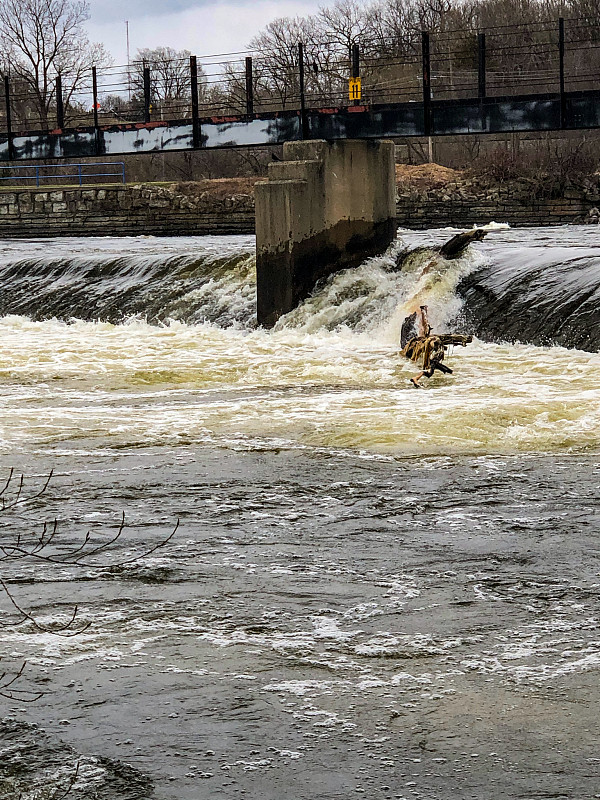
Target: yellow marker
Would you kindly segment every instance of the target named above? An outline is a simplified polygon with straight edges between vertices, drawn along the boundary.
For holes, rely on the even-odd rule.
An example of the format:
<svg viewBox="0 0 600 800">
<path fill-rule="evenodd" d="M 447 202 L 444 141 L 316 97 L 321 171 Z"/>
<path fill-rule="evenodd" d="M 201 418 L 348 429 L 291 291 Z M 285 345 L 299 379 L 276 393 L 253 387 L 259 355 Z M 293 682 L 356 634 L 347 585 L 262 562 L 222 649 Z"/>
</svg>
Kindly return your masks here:
<svg viewBox="0 0 600 800">
<path fill-rule="evenodd" d="M 349 78 L 349 99 L 352 101 L 361 100 L 361 78 L 360 77 L 356 78 Z"/>
</svg>

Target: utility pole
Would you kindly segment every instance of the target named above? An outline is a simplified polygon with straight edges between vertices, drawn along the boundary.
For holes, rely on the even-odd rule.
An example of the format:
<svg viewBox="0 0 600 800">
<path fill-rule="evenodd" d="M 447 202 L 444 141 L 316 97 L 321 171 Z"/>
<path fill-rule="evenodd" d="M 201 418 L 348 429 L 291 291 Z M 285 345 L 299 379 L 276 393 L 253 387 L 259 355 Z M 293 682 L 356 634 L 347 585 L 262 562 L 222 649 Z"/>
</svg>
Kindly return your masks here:
<svg viewBox="0 0 600 800">
<path fill-rule="evenodd" d="M 130 55 L 130 44 L 129 25 L 129 21 L 127 20 L 125 21 L 126 31 L 127 62 L 128 89 L 128 101 L 131 102 L 131 73 L 130 66 L 131 62 Z"/>
<path fill-rule="evenodd" d="M 558 21 L 559 25 L 559 80 L 560 102 L 560 126 L 562 130 L 566 127 L 566 108 L 565 85 L 565 20 L 561 16 Z"/>
<path fill-rule="evenodd" d="M 428 160 L 431 164 L 433 160 L 433 147 L 431 117 L 431 69 L 430 46 L 430 34 L 426 31 L 422 31 L 422 78 L 423 100 L 424 133 L 428 139 Z"/>
</svg>

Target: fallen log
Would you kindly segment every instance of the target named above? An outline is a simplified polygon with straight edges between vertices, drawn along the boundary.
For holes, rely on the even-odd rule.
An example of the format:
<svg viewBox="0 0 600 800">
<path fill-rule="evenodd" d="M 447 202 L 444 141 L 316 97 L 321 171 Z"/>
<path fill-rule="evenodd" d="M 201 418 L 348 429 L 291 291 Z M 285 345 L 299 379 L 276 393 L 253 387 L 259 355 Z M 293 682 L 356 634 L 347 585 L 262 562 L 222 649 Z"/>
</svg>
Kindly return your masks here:
<svg viewBox="0 0 600 800">
<path fill-rule="evenodd" d="M 460 233 L 454 236 L 439 249 L 439 253 L 447 260 L 452 260 L 461 256 L 472 242 L 483 240 L 486 235 L 487 231 L 480 228 L 475 229 Z"/>
</svg>

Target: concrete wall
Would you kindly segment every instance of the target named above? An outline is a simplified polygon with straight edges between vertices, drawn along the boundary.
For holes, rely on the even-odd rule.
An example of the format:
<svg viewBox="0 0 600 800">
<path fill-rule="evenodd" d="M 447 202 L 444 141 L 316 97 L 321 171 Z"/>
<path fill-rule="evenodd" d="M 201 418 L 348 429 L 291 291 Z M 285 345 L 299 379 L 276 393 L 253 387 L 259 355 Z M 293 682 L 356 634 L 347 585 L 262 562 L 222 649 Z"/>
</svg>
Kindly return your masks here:
<svg viewBox="0 0 600 800">
<path fill-rule="evenodd" d="M 365 258 L 384 250 L 394 238 L 396 230 L 394 148 L 392 142 L 347 140 L 335 142 L 315 141 L 287 143 L 284 147 L 284 161 L 269 165 L 269 179 L 255 185 L 257 256 L 257 310 L 259 323 L 271 327 L 280 316 L 295 308 L 312 290 L 318 281 L 334 272 L 357 264 Z"/>
</svg>

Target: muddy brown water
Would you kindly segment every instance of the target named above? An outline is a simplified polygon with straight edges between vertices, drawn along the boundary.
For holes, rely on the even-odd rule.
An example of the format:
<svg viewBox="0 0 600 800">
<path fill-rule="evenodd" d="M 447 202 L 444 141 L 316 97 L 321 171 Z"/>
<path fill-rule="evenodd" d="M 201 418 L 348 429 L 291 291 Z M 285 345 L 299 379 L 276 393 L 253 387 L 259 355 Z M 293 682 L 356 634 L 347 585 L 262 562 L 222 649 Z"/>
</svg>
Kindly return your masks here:
<svg viewBox="0 0 600 800">
<path fill-rule="evenodd" d="M 115 533 L 124 511 L 128 527 L 112 549 L 78 567 L 21 561 L 2 567 L 13 595 L 45 625 L 66 618 L 75 604 L 89 629 L 69 639 L 38 631 L 28 622 L 16 626 L 7 601 L 0 606 L 0 655 L 6 668 L 28 663 L 19 687 L 44 694 L 36 703 L 0 700 L 0 797 L 39 797 L 39 789 L 65 783 L 81 765 L 70 796 L 82 800 L 193 800 L 213 798 L 422 798 L 426 800 L 600 797 L 598 741 L 600 457 L 598 451 L 598 354 L 575 349 L 480 341 L 452 357 L 455 376 L 435 379 L 419 394 L 407 387 L 412 368 L 399 362 L 394 338 L 406 304 L 426 295 L 440 319 L 461 312 L 456 284 L 495 256 L 492 242 L 436 282 L 389 275 L 377 263 L 337 280 L 273 334 L 255 330 L 246 319 L 247 282 L 246 239 L 209 245 L 235 259 L 238 278 L 216 273 L 198 294 L 187 284 L 178 303 L 215 308 L 221 322 L 63 321 L 8 314 L 0 322 L 3 334 L 0 474 L 15 466 L 26 475 L 24 495 L 33 495 L 51 469 L 55 473 L 43 497 L 1 515 L 2 537 L 38 530 L 43 520 L 60 520 L 54 553 L 80 543 L 88 530 L 96 543 Z M 523 233 L 499 232 L 498 248 L 523 250 Z M 169 544 L 133 563 L 130 559 L 168 536 L 178 518 L 181 526 Z M 136 242 L 146 266 L 159 255 L 156 241 Z M 99 260 L 127 242 L 94 243 Z M 165 243 L 182 259 L 186 241 Z M 227 300 L 236 311 L 228 324 L 221 319 Z M 593 243 L 582 230 L 587 259 Z"/>
</svg>

